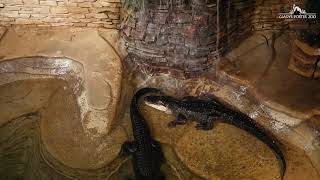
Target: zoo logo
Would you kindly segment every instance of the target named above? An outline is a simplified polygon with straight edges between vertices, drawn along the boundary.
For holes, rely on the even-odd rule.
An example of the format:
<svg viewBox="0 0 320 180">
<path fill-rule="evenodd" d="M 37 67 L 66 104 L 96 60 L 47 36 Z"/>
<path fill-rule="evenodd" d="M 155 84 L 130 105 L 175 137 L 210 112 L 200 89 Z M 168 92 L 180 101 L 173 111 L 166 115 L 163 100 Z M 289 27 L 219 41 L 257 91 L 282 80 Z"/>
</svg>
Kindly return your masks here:
<svg viewBox="0 0 320 180">
<path fill-rule="evenodd" d="M 279 13 L 278 18 L 285 19 L 316 19 L 317 17 L 316 13 L 308 13 L 304 10 L 294 4 L 293 5 L 293 6 L 290 12 L 288 13 Z"/>
</svg>

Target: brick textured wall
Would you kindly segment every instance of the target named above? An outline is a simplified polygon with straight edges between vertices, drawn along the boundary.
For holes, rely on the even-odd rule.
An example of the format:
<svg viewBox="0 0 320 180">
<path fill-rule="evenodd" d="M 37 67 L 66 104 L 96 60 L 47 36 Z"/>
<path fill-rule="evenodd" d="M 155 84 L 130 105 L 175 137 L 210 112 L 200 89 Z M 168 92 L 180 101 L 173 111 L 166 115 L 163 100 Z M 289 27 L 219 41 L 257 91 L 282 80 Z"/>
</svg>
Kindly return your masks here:
<svg viewBox="0 0 320 180">
<path fill-rule="evenodd" d="M 21 25 L 51 26 L 64 26 L 87 27 L 117 28 L 120 20 L 120 9 L 121 5 L 120 0 L 0 0 L 0 26 Z"/>
<path fill-rule="evenodd" d="M 254 15 L 252 17 L 252 22 L 253 30 L 258 31 L 273 30 L 271 31 L 278 30 L 294 30 L 295 28 L 290 27 L 290 25 L 295 23 L 299 20 L 285 19 L 279 19 L 278 16 L 279 13 L 287 13 L 292 9 L 292 5 L 295 4 L 300 7 L 304 9 L 304 0 L 276 0 L 278 1 L 272 0 L 256 0 L 255 5 Z"/>
</svg>

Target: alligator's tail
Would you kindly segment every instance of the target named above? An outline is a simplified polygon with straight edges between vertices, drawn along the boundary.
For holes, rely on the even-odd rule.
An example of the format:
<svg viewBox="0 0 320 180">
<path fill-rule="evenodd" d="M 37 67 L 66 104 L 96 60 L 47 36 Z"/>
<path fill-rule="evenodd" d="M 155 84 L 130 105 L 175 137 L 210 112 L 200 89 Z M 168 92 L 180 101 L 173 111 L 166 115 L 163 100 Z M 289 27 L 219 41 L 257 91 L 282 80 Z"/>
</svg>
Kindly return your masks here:
<svg viewBox="0 0 320 180">
<path fill-rule="evenodd" d="M 278 161 L 280 170 L 280 176 L 281 180 L 283 180 L 285 174 L 286 168 L 286 162 L 283 154 L 280 148 L 275 141 L 270 138 L 262 129 L 260 132 L 254 133 L 252 134 L 256 135 L 257 138 L 264 142 L 267 146 L 273 150 Z"/>
<path fill-rule="evenodd" d="M 286 169 L 286 163 L 283 155 L 280 159 L 278 156 L 278 159 L 280 167 L 280 174 L 281 180 L 285 179 L 284 178 L 285 173 Z"/>
<path fill-rule="evenodd" d="M 279 163 L 280 171 L 280 176 L 281 180 L 283 180 L 285 174 L 286 168 L 286 163 L 285 158 L 280 148 L 277 144 L 276 141 L 271 138 L 263 128 L 258 126 L 253 120 L 245 114 L 241 112 L 237 111 L 232 111 L 232 116 L 229 123 L 233 124 L 238 127 L 242 129 L 243 129 L 256 137 L 268 146 L 268 147 L 272 149 Z M 232 118 L 234 117 L 239 117 L 237 118 Z"/>
<path fill-rule="evenodd" d="M 283 180 L 285 174 L 286 168 L 286 162 L 283 154 L 281 150 L 274 140 L 271 140 L 270 136 L 269 138 L 263 131 L 263 134 L 259 134 L 261 135 L 257 137 L 264 142 L 267 146 L 271 148 L 274 152 L 278 161 L 280 170 L 280 176 L 281 180 Z"/>
</svg>

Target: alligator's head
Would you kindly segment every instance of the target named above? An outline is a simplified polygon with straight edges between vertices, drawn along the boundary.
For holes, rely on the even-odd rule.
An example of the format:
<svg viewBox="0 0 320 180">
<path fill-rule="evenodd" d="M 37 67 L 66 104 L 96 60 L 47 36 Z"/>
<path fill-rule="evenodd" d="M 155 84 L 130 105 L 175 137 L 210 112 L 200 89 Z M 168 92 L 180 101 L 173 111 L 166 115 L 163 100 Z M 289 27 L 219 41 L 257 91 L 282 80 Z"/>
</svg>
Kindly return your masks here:
<svg viewBox="0 0 320 180">
<path fill-rule="evenodd" d="M 146 104 L 156 109 L 164 112 L 168 114 L 172 114 L 172 112 L 171 110 L 174 106 L 176 102 L 175 99 L 169 96 L 146 96 L 144 99 Z"/>
</svg>

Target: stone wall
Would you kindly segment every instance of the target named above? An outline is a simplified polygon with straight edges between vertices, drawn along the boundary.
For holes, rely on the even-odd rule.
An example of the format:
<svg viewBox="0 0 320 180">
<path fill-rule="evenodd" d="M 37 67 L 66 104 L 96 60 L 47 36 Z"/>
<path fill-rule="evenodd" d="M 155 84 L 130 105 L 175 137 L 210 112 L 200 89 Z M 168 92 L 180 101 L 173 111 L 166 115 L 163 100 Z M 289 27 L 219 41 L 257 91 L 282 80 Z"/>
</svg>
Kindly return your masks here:
<svg viewBox="0 0 320 180">
<path fill-rule="evenodd" d="M 278 14 L 281 13 L 289 13 L 289 12 L 292 8 L 293 4 L 294 4 L 304 9 L 304 0 L 297 1 L 287 0 L 277 0 L 279 1 L 271 0 L 256 0 L 255 2 L 255 6 L 254 15 L 253 15 L 251 20 L 252 26 L 252 30 L 257 31 L 277 31 L 281 30 L 290 31 L 295 30 L 301 28 L 301 23 L 297 24 L 299 20 L 295 19 L 282 19 L 278 18 Z M 304 19 L 303 22 L 307 22 Z"/>
<path fill-rule="evenodd" d="M 120 0 L 0 0 L 0 26 L 21 25 L 53 26 L 64 26 L 87 27 L 93 27 L 116 28 L 118 27 L 120 15 L 120 9 L 121 5 Z"/>
<path fill-rule="evenodd" d="M 240 43 L 252 33 L 252 25 L 251 21 L 254 15 L 254 13 L 256 2 L 255 0 L 229 0 L 225 1 L 221 1 L 220 15 L 221 17 L 220 27 L 222 27 L 221 31 L 225 34 L 225 37 L 223 41 L 225 45 L 225 51 L 229 50 L 234 47 L 238 46 L 239 44 Z"/>
<path fill-rule="evenodd" d="M 288 29 L 288 21 L 287 21 L 283 19 L 279 19 L 278 16 L 279 13 L 287 13 L 289 12 L 292 5 L 286 0 L 281 0 L 277 1 L 271 0 L 257 0 L 255 5 L 256 7 L 254 11 L 254 15 L 252 19 L 252 23 L 253 29 L 254 31 L 273 30 L 279 30 Z"/>
</svg>

